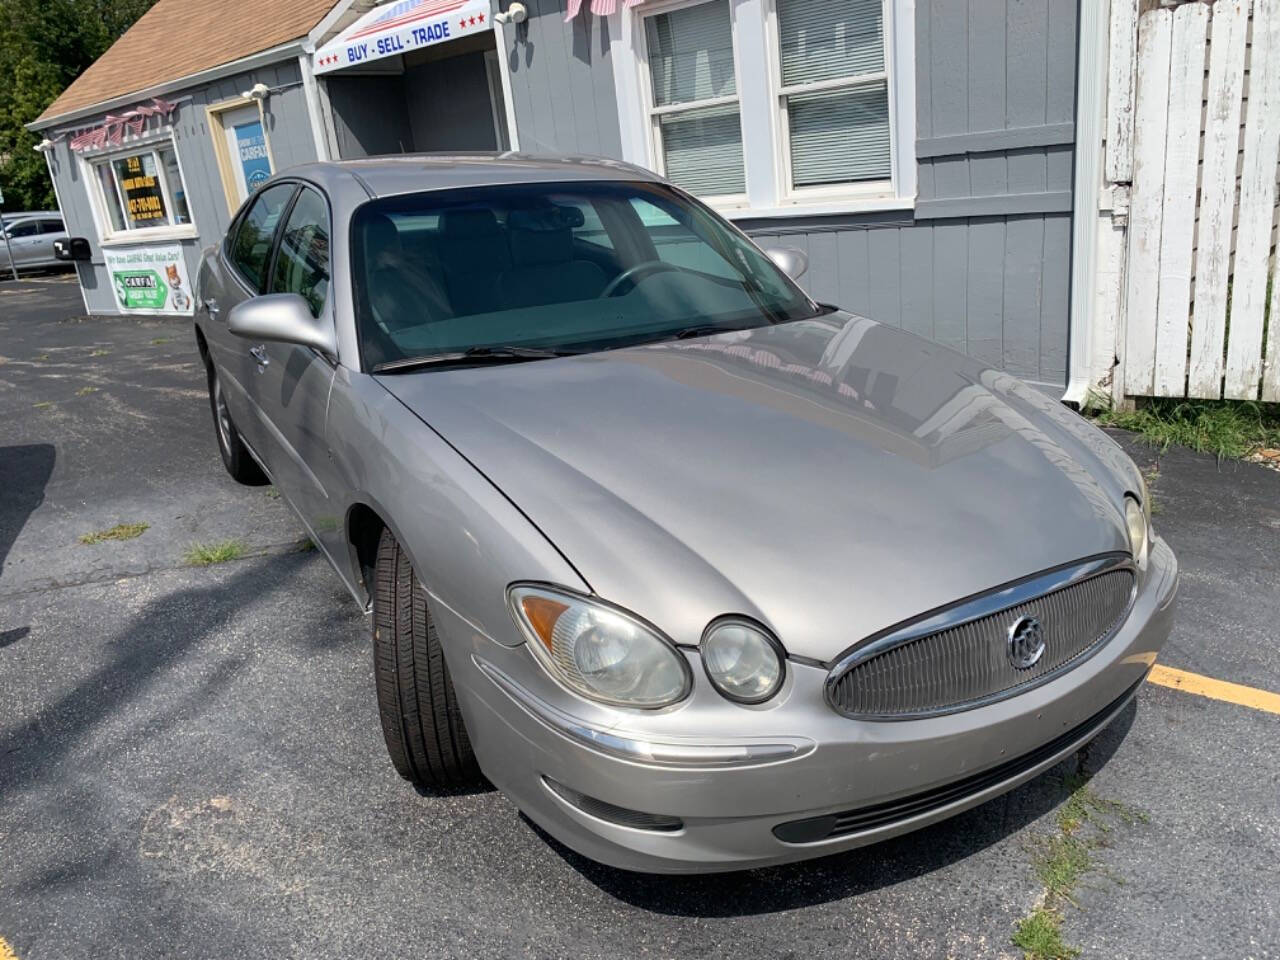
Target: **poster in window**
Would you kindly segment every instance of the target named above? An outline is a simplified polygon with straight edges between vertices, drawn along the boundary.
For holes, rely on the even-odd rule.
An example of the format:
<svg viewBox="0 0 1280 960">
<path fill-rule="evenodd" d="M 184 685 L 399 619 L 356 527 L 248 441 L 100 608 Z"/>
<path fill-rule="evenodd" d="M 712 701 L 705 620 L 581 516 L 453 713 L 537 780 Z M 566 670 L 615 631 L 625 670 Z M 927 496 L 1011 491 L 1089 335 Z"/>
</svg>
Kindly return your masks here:
<svg viewBox="0 0 1280 960">
<path fill-rule="evenodd" d="M 179 244 L 124 248 L 104 248 L 103 253 L 118 308 L 123 313 L 143 314 L 192 315 L 194 305 L 183 251 Z"/>
<path fill-rule="evenodd" d="M 168 216 L 153 154 L 148 153 L 123 157 L 115 161 L 117 178 L 125 203 L 126 211 L 131 222 L 135 227 L 155 226 L 168 224 Z"/>
<path fill-rule="evenodd" d="M 252 192 L 262 185 L 271 176 L 272 170 L 261 121 L 255 121 L 234 126 L 239 161 L 248 191 Z"/>
</svg>

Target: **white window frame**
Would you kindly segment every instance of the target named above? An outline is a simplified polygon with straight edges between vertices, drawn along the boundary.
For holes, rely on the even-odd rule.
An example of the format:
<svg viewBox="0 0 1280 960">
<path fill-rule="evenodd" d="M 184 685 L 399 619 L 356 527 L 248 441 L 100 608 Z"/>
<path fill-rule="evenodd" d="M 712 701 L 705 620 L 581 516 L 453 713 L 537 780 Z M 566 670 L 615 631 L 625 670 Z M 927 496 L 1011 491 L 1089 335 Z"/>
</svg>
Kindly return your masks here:
<svg viewBox="0 0 1280 960">
<path fill-rule="evenodd" d="M 781 82 L 781 61 L 775 0 L 728 0 L 733 33 L 737 96 L 740 112 L 747 189 L 744 195 L 701 198 L 731 219 L 811 216 L 914 208 L 916 193 L 914 11 L 915 0 L 884 0 L 885 77 L 889 96 L 891 177 L 887 180 L 815 187 L 792 188 L 789 131 L 784 97 L 790 93 L 855 87 L 881 74 L 838 79 L 784 88 Z M 624 159 L 663 174 L 661 147 L 655 128 L 655 115 L 670 108 L 654 108 L 643 18 L 711 0 L 669 0 L 619 8 L 611 49 Z M 743 63 L 764 65 L 744 74 Z"/>
<path fill-rule="evenodd" d="M 171 126 L 152 133 L 134 138 L 127 138 L 118 145 L 77 155 L 77 158 L 90 200 L 90 207 L 101 246 L 111 246 L 199 238 L 195 210 L 179 150 Z M 113 225 L 96 167 L 104 163 L 111 163 L 120 158 L 142 152 L 154 152 L 166 146 L 173 151 L 186 198 L 190 222 L 185 224 L 167 224 L 163 226 L 116 230 Z M 167 210 L 172 217 L 174 209 L 168 178 L 158 162 L 160 188 Z M 120 193 L 117 179 L 113 170 L 113 182 L 117 182 L 117 198 L 122 210 L 128 209 Z"/>
<path fill-rule="evenodd" d="M 635 22 L 637 53 L 646 114 L 648 157 L 644 165 L 662 175 L 666 175 L 660 120 L 663 116 L 736 103 L 742 117 L 741 68 L 738 43 L 734 37 L 733 48 L 736 93 L 658 107 L 654 102 L 651 69 L 644 19 L 707 2 L 723 2 L 723 0 L 667 0 L 667 2 L 647 3 L 635 11 L 637 18 Z M 729 209 L 739 208 L 747 204 L 748 194 L 744 192 L 701 197 L 705 202 L 718 208 Z M 733 8 L 730 4 L 731 32 L 736 33 L 733 21 Z M 744 169 L 746 162 L 745 133 L 744 135 Z"/>
</svg>

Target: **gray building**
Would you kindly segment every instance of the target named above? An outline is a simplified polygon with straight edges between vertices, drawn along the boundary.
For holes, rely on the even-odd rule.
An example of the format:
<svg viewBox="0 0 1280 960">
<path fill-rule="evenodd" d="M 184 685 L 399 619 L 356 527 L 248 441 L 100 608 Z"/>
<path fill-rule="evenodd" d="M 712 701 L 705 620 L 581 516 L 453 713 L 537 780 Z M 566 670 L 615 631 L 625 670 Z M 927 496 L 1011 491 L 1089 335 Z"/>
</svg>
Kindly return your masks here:
<svg viewBox="0 0 1280 960">
<path fill-rule="evenodd" d="M 239 204 L 271 173 L 308 160 L 428 151 L 512 150 L 603 155 L 653 168 L 702 198 L 761 242 L 804 250 L 812 264 L 803 281 L 816 298 L 922 334 L 1059 394 L 1067 383 L 1072 326 L 1073 251 L 1086 235 L 1090 211 L 1077 223 L 1077 182 L 1097 175 L 1093 149 L 1077 158 L 1076 142 L 1097 143 L 1081 126 L 1097 112 L 1096 62 L 1105 42 L 1098 12 L 1074 0 L 505 0 L 275 0 L 161 1 L 30 126 L 40 131 L 69 232 L 88 239 L 92 258 L 77 264 L 88 313 L 192 311 L 189 293 L 200 250 L 220 237 Z"/>
</svg>

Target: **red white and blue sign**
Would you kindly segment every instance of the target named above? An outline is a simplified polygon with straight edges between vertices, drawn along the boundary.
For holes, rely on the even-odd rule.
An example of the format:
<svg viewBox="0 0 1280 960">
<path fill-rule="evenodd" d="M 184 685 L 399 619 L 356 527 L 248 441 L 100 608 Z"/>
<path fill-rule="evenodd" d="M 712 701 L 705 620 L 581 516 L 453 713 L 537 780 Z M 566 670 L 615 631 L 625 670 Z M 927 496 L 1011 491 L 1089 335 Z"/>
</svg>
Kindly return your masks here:
<svg viewBox="0 0 1280 960">
<path fill-rule="evenodd" d="M 400 0 L 374 8 L 314 53 L 314 68 L 317 75 L 420 49 L 492 28 L 490 0 Z"/>
</svg>

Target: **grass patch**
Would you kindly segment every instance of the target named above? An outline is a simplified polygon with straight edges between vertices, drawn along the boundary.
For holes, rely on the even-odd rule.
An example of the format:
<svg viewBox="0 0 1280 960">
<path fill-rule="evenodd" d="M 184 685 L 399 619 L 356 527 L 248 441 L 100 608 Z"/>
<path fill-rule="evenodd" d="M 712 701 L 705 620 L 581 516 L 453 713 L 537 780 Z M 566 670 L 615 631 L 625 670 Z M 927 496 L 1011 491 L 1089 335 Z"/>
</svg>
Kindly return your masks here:
<svg viewBox="0 0 1280 960">
<path fill-rule="evenodd" d="M 1020 921 L 1012 938 L 1014 945 L 1022 949 L 1027 960 L 1066 960 L 1079 955 L 1079 950 L 1068 946 L 1062 939 L 1061 928 L 1062 916 L 1057 912 L 1042 906 Z"/>
<path fill-rule="evenodd" d="M 1153 398 L 1144 400 L 1135 411 L 1121 411 L 1091 396 L 1084 411 L 1100 425 L 1117 427 L 1137 433 L 1143 441 L 1163 452 L 1176 443 L 1201 453 L 1212 453 L 1220 459 L 1243 459 L 1260 449 L 1280 447 L 1280 405 L 1247 401 L 1188 400 L 1176 398 Z"/>
<path fill-rule="evenodd" d="M 110 351 L 105 349 L 95 349 L 88 355 L 91 357 L 100 357 L 109 355 Z"/>
<path fill-rule="evenodd" d="M 193 566 L 206 566 L 228 562 L 241 558 L 246 554 L 247 549 L 244 543 L 236 539 L 233 539 L 214 544 L 204 544 L 198 543 L 192 544 L 184 555 L 184 563 Z"/>
<path fill-rule="evenodd" d="M 149 528 L 149 524 L 144 522 L 137 523 L 120 523 L 111 528 L 82 535 L 78 538 L 80 543 L 91 545 L 109 541 L 122 541 L 134 539 L 140 536 Z"/>
<path fill-rule="evenodd" d="M 50 356 L 48 353 L 44 353 L 35 356 L 34 359 L 35 361 L 44 362 L 50 360 Z"/>
<path fill-rule="evenodd" d="M 302 553 L 307 553 L 312 552 L 318 549 L 316 544 L 311 538 L 306 538 L 296 543 L 295 552 Z"/>
<path fill-rule="evenodd" d="M 1045 891 L 1043 902 L 1030 914 L 1018 922 L 1011 941 L 1024 951 L 1027 960 L 1064 960 L 1078 955 L 1080 951 L 1064 943 L 1061 932 L 1062 916 L 1058 908 L 1065 902 L 1080 907 L 1074 895 L 1081 881 L 1097 868 L 1092 852 L 1103 845 L 1117 822 L 1128 824 L 1147 823 L 1147 815 L 1120 802 L 1100 797 L 1089 785 L 1090 775 L 1084 771 L 1082 759 L 1081 770 L 1063 779 L 1063 785 L 1069 792 L 1056 817 L 1057 831 L 1036 843 L 1032 856 L 1032 864 Z"/>
<path fill-rule="evenodd" d="M 270 486 L 265 489 L 264 494 L 268 499 L 280 499 L 280 493 L 275 486 Z"/>
<path fill-rule="evenodd" d="M 166 344 L 172 341 L 173 337 L 157 337 L 150 340 L 150 345 L 161 345 Z"/>
<path fill-rule="evenodd" d="M 54 403 L 50 401 L 44 401 L 33 404 L 33 408 L 38 409 L 44 409 L 53 407 Z"/>
<path fill-rule="evenodd" d="M 76 391 L 75 395 L 78 397 L 85 397 L 98 391 L 98 388 L 90 386 L 86 386 Z"/>
</svg>

